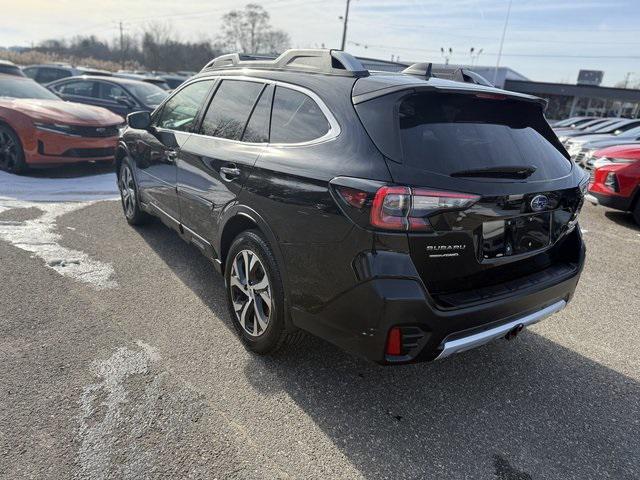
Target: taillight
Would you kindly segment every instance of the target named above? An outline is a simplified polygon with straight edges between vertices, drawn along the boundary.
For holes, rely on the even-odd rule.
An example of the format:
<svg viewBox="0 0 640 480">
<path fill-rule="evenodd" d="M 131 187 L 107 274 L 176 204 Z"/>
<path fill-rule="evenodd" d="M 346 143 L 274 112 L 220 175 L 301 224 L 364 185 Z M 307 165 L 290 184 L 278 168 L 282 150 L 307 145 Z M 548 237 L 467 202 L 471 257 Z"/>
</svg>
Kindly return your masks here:
<svg viewBox="0 0 640 480">
<path fill-rule="evenodd" d="M 430 226 L 426 218 L 436 212 L 446 210 L 455 210 L 469 208 L 481 198 L 476 195 L 452 192 L 448 192 L 397 186 L 383 186 L 377 190 L 373 200 L 370 215 L 370 222 L 373 227 L 389 230 L 422 231 L 428 230 Z"/>
<path fill-rule="evenodd" d="M 351 206 L 357 208 L 361 208 L 364 206 L 368 196 L 367 192 L 363 191 L 357 189 L 344 186 L 338 186 L 337 189 L 343 199 Z"/>
</svg>

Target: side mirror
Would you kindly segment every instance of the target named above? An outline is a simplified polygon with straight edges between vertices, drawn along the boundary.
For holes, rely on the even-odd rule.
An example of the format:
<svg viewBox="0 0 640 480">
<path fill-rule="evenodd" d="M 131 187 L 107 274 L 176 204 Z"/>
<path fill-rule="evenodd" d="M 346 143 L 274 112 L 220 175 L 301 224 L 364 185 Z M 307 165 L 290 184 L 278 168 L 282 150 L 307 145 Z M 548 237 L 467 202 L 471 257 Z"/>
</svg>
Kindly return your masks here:
<svg viewBox="0 0 640 480">
<path fill-rule="evenodd" d="M 150 113 L 146 111 L 137 111 L 139 112 L 134 112 L 127 115 L 127 123 L 131 128 L 135 129 L 148 130 L 151 126 L 151 120 Z"/>
<path fill-rule="evenodd" d="M 125 106 L 130 108 L 134 106 L 134 104 L 132 100 L 127 97 L 122 96 L 120 97 L 116 97 L 115 99 L 118 104 Z"/>
</svg>

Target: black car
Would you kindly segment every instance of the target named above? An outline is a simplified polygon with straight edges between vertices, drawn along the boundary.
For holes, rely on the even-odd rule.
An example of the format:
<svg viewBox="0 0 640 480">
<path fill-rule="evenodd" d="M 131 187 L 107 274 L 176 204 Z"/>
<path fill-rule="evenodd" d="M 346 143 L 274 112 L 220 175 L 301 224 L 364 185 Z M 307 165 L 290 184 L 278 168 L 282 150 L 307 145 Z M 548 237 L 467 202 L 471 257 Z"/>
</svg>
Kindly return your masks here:
<svg viewBox="0 0 640 480">
<path fill-rule="evenodd" d="M 544 100 L 473 83 L 478 79 L 460 70 L 449 80 L 434 77 L 431 65 L 416 65 L 400 73 L 370 73 L 353 57 L 341 51 L 293 49 L 272 60 L 245 60 L 237 54 L 219 57 L 179 88 L 154 113 L 131 113 L 116 155 L 123 209 L 129 223 L 138 224 L 154 214 L 202 251 L 225 278 L 230 314 L 241 337 L 251 350 L 264 354 L 298 338 L 300 331 L 308 331 L 363 357 L 385 365 L 442 358 L 501 337 L 515 336 L 521 329 L 563 308 L 571 299 L 584 263 L 585 251 L 577 221 L 589 177 L 572 162 L 543 117 Z"/>
<path fill-rule="evenodd" d="M 68 64 L 60 63 L 54 64 L 31 65 L 27 66 L 22 69 L 25 75 L 41 84 L 47 84 L 60 79 L 69 77 L 86 75 L 101 76 L 112 76 L 110 72 L 103 70 L 80 66 L 76 67 Z"/>
<path fill-rule="evenodd" d="M 14 64 L 13 62 L 5 60 L 0 60 L 0 74 L 4 74 L 23 77 L 26 75 L 22 72 L 21 68 Z"/>
<path fill-rule="evenodd" d="M 89 76 L 81 76 L 62 79 L 48 84 L 47 87 L 65 100 L 103 107 L 123 116 L 135 111 L 152 111 L 166 98 L 167 92 L 160 87 L 142 81 L 113 77 Z"/>
</svg>

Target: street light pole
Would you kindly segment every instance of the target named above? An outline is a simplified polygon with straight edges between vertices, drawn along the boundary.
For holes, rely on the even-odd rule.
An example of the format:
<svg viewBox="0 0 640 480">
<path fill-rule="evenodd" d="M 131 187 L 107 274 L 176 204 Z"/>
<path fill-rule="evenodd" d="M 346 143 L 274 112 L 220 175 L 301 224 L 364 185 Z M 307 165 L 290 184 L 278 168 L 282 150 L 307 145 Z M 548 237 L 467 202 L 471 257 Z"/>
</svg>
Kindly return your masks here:
<svg viewBox="0 0 640 480">
<path fill-rule="evenodd" d="M 341 45 L 341 50 L 344 51 L 345 49 L 347 32 L 348 18 L 349 13 L 350 3 L 351 0 L 346 0 L 346 9 L 344 17 L 343 28 L 342 40 Z"/>
<path fill-rule="evenodd" d="M 495 87 L 497 81 L 498 69 L 500 64 L 503 48 L 506 32 L 509 20 L 512 3 L 512 0 L 509 0 L 507 12 L 504 25 L 501 39 L 499 49 L 496 66 L 494 73 L 493 83 Z"/>
</svg>

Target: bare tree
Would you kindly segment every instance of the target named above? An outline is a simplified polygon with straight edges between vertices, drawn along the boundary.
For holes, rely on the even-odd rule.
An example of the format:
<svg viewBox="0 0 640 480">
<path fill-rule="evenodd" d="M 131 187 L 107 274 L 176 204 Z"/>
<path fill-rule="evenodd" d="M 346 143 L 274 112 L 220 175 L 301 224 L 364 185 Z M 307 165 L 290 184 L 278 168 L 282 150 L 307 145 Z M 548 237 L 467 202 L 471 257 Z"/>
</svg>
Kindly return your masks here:
<svg viewBox="0 0 640 480">
<path fill-rule="evenodd" d="M 247 4 L 243 10 L 233 10 L 224 15 L 222 19 L 223 27 L 219 43 L 222 48 L 229 51 L 241 51 L 247 53 L 276 53 L 285 49 L 290 45 L 290 38 L 286 32 L 273 29 L 270 24 L 270 15 L 262 6 L 255 4 Z"/>
</svg>

